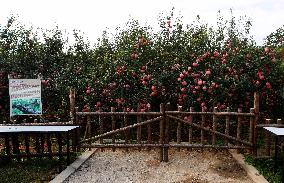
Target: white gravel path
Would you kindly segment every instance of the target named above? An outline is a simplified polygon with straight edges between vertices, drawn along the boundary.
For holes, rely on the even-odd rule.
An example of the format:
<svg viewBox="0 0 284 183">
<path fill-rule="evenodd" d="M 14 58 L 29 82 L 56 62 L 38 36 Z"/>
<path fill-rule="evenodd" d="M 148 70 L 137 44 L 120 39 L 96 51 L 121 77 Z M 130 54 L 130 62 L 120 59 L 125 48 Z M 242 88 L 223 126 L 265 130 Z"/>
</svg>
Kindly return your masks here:
<svg viewBox="0 0 284 183">
<path fill-rule="evenodd" d="M 80 168 L 66 180 L 65 183 L 212 183 L 253 183 L 246 174 L 246 173 L 227 151 L 189 151 L 183 150 L 180 152 L 173 150 L 169 150 L 169 162 L 165 163 L 165 162 L 160 163 L 158 159 L 159 156 L 158 151 L 141 151 L 141 152 L 134 150 L 127 152 L 120 150 L 113 152 L 109 150 L 102 152 L 98 150 L 92 157 L 83 164 L 81 168 Z"/>
</svg>

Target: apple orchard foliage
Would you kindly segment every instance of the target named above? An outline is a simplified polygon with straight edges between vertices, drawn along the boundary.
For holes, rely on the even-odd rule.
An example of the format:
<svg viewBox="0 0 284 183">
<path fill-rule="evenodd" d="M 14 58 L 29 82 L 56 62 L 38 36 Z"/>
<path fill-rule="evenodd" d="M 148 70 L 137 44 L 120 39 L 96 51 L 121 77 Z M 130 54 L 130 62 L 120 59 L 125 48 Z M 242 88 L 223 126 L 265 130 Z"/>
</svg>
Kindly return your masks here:
<svg viewBox="0 0 284 183">
<path fill-rule="evenodd" d="M 280 94 L 283 87 L 283 73 L 281 51 L 283 47 L 283 29 L 271 34 L 268 38 L 267 46 L 256 46 L 254 42 L 249 36 L 250 22 L 242 20 L 243 27 L 239 27 L 234 17 L 230 19 L 227 24 L 220 16 L 217 21 L 218 28 L 214 29 L 198 22 L 185 26 L 180 19 L 172 15 L 160 18 L 160 30 L 155 32 L 149 27 L 143 27 L 133 20 L 128 22 L 124 28 L 118 28 L 116 34 L 110 38 L 106 31 L 93 48 L 78 31 L 74 32 L 75 43 L 70 46 L 60 30 L 56 29 L 48 31 L 35 32 L 22 26 L 13 18 L 9 19 L 7 25 L 0 27 L 0 58 L 1 62 L 0 73 L 1 77 L 0 88 L 0 110 L 3 116 L 8 115 L 9 104 L 7 74 L 14 78 L 33 78 L 42 77 L 43 93 L 43 106 L 45 115 L 68 115 L 68 96 L 69 88 L 75 88 L 77 95 L 77 105 L 84 111 L 110 110 L 113 105 L 119 111 L 140 110 L 138 111 L 157 110 L 161 102 L 171 102 L 172 106 L 181 105 L 186 109 L 191 106 L 198 110 L 205 110 L 209 111 L 216 106 L 221 110 L 228 107 L 232 109 L 241 108 L 245 111 L 252 107 L 253 93 L 257 91 L 261 96 L 261 111 L 280 116 L 283 99 Z M 281 41 L 282 32 L 282 45 L 272 43 Z"/>
</svg>

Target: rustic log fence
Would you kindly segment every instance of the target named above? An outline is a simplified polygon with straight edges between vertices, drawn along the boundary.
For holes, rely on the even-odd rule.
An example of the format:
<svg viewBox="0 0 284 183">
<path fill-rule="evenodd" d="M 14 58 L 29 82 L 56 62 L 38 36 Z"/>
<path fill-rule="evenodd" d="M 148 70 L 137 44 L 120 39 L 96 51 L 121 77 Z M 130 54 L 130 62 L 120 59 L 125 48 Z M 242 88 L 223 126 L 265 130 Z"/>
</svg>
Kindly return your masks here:
<svg viewBox="0 0 284 183">
<path fill-rule="evenodd" d="M 215 107 L 212 112 L 203 110 L 200 112 L 194 111 L 192 107 L 187 110 L 178 105 L 177 111 L 171 111 L 167 110 L 167 105 L 161 103 L 159 112 L 145 111 L 147 112 L 138 112 L 114 111 L 116 110 L 113 106 L 110 112 L 101 111 L 101 109 L 97 112 L 81 112 L 75 109 L 71 109 L 70 117 L 71 115 L 74 124 L 81 125 L 85 135 L 78 144 L 80 148 L 106 148 L 110 148 L 114 151 L 118 148 L 123 148 L 127 151 L 131 148 L 135 148 L 140 151 L 143 148 L 149 150 L 153 148 L 158 148 L 160 152 L 160 161 L 168 161 L 168 148 L 175 148 L 179 151 L 182 147 L 190 151 L 192 148 L 237 149 L 240 151 L 242 149 L 247 150 L 257 156 L 256 144 L 257 132 L 256 133 L 257 121 L 259 118 L 259 95 L 255 94 L 254 108 L 251 108 L 249 112 L 244 112 L 240 109 L 236 112 L 230 111 L 229 107 L 224 111 L 220 111 Z M 70 98 L 70 103 L 75 104 L 75 97 Z M 77 137 L 81 136 L 78 130 Z"/>
</svg>

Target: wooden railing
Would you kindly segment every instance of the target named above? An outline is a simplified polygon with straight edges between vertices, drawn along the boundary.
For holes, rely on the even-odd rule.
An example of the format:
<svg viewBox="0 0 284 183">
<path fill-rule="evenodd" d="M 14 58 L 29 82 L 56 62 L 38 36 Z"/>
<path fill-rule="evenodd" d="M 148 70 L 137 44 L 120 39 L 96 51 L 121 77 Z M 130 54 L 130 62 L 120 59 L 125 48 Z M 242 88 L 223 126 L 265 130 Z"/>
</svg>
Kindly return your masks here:
<svg viewBox="0 0 284 183">
<path fill-rule="evenodd" d="M 245 113 L 240 110 L 233 112 L 227 108 L 226 111 L 218 111 L 216 106 L 212 112 L 201 111 L 197 112 L 190 108 L 189 111 L 183 111 L 180 106 L 177 111 L 167 111 L 165 105 L 161 103 L 159 112 L 115 112 L 114 108 L 109 112 L 83 112 L 75 111 L 76 124 L 85 124 L 81 127 L 85 129 L 81 136 L 83 137 L 79 146 L 86 148 L 112 148 L 114 152 L 116 148 L 124 148 L 135 147 L 139 149 L 144 148 L 150 149 L 154 147 L 160 148 L 160 161 L 167 161 L 168 157 L 167 153 L 169 146 L 177 149 L 184 148 L 190 149 L 195 148 L 220 148 L 247 149 L 253 152 L 255 145 L 254 137 L 256 125 L 256 116 L 253 107 L 249 112 Z M 105 143 L 108 138 L 109 142 Z"/>
</svg>

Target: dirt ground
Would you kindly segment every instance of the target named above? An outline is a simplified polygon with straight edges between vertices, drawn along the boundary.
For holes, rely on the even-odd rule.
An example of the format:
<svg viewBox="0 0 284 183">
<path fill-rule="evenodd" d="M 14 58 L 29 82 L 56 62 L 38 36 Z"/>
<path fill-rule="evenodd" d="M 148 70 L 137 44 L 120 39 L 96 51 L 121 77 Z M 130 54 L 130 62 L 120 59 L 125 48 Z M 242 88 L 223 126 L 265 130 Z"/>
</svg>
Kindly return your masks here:
<svg viewBox="0 0 284 183">
<path fill-rule="evenodd" d="M 160 163 L 158 159 L 159 155 L 158 150 L 147 151 L 143 149 L 141 152 L 134 150 L 127 152 L 120 150 L 113 152 L 109 150 L 102 152 L 99 150 L 90 157 L 81 167 L 64 182 L 67 183 L 145 183 L 253 183 L 253 182 L 242 168 L 233 158 L 230 153 L 225 150 L 219 151 L 214 150 L 208 151 L 195 150 L 191 151 L 183 150 L 179 152 L 176 150 L 169 150 L 169 162 L 165 163 L 165 162 Z"/>
</svg>

